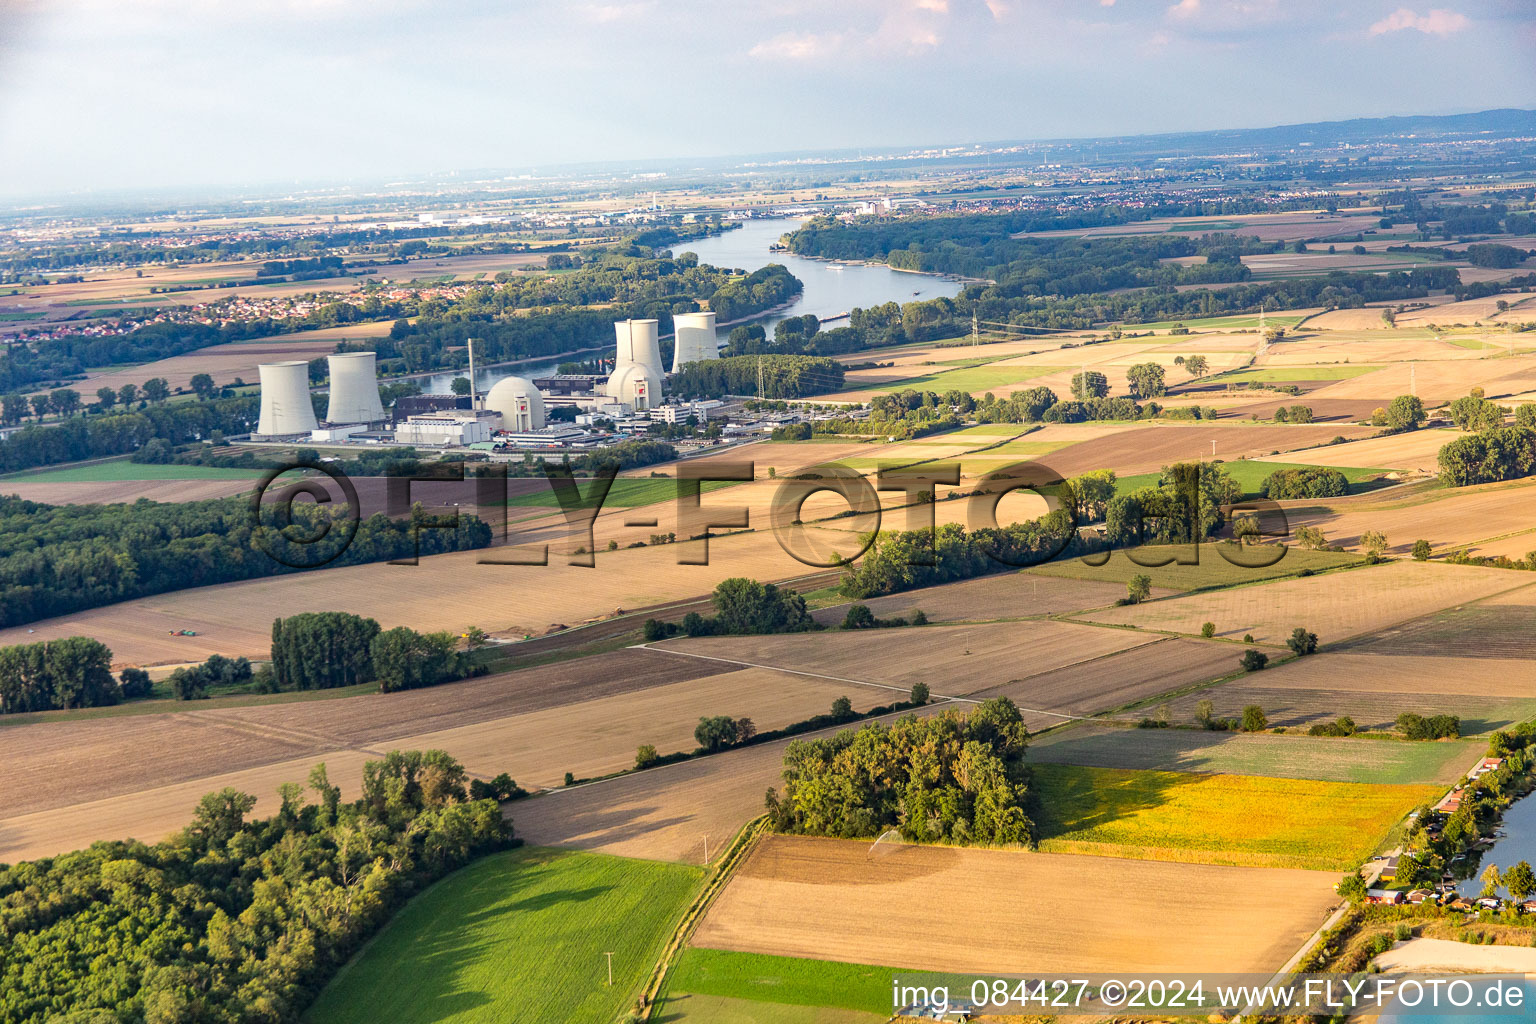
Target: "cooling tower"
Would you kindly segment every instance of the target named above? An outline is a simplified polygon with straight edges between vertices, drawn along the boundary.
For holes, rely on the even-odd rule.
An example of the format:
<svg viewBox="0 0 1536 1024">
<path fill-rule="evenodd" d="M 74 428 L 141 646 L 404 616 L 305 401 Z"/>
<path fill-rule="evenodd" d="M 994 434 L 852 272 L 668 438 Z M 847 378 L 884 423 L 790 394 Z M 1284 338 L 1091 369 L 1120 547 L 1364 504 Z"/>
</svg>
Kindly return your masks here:
<svg viewBox="0 0 1536 1024">
<path fill-rule="evenodd" d="M 674 314 L 674 355 L 672 372 L 677 373 L 683 364 L 718 358 L 718 348 L 715 325 L 716 316 L 714 312 Z"/>
<path fill-rule="evenodd" d="M 498 381 L 487 393 L 484 402 L 484 409 L 499 413 L 501 417 L 500 429 L 511 431 L 524 431 L 541 429 L 546 426 L 546 415 L 542 396 L 529 379 L 516 376 L 509 376 Z"/>
<path fill-rule="evenodd" d="M 325 420 L 333 424 L 380 422 L 385 418 L 376 377 L 376 355 L 373 351 L 332 354 L 328 358 L 330 379 L 329 402 Z"/>
<path fill-rule="evenodd" d="M 266 436 L 276 436 L 309 433 L 318 427 L 310 397 L 307 361 L 295 360 L 258 365 L 261 395 L 259 419 L 256 434 Z"/>
<path fill-rule="evenodd" d="M 661 381 L 665 375 L 660 356 L 658 336 L 658 321 L 654 319 L 616 321 L 617 352 L 616 370 L 631 362 L 645 367 L 648 376 L 655 381 Z"/>
</svg>

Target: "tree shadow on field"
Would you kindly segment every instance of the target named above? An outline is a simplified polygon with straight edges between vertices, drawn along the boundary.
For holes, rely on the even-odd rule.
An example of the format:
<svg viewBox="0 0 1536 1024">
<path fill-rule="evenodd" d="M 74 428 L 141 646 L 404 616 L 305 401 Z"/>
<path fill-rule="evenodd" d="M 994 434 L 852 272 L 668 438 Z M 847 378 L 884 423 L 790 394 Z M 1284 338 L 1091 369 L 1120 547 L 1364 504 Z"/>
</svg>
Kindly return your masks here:
<svg viewBox="0 0 1536 1024">
<path fill-rule="evenodd" d="M 1035 824 L 1038 839 L 1045 840 L 1075 833 L 1088 833 L 1140 813 L 1154 810 L 1169 803 L 1179 790 L 1200 784 L 1208 775 L 1164 772 L 1103 772 L 1058 765 L 1037 765 L 1035 773 Z"/>
<path fill-rule="evenodd" d="M 1037 763 L 1088 766 L 1125 769 L 1200 772 L 1217 772 L 1220 764 L 1209 752 L 1236 741 L 1238 733 L 1168 729 L 1164 730 L 1138 730 L 1131 734 L 1121 730 L 1089 732 L 1033 747 L 1029 756 Z"/>
<path fill-rule="evenodd" d="M 595 898 L 613 890 L 613 885 L 589 886 L 583 889 L 560 889 L 537 895 L 506 905 L 503 909 L 510 911 L 530 912 L 547 909 L 562 903 L 582 902 Z"/>
<path fill-rule="evenodd" d="M 667 809 L 653 801 L 615 807 L 596 803 L 582 804 L 583 794 L 547 794 L 525 803 L 513 804 L 511 814 L 517 836 L 536 845 L 578 845 L 585 848 L 609 845 L 642 838 L 673 828 L 689 824 L 693 819 L 691 815 L 673 813 L 663 817 L 651 817 Z M 602 791 L 615 796 L 613 789 L 597 787 L 592 792 Z"/>
</svg>

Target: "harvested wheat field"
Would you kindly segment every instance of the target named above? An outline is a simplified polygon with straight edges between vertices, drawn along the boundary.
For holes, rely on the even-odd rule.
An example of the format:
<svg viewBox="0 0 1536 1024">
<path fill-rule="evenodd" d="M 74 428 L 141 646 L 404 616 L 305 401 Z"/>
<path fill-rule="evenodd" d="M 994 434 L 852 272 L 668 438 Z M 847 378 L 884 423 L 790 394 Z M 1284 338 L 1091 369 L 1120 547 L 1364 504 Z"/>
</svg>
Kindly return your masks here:
<svg viewBox="0 0 1536 1024">
<path fill-rule="evenodd" d="M 1216 441 L 1215 457 L 1226 460 L 1282 453 L 1324 444 L 1341 434 L 1347 438 L 1367 437 L 1375 431 L 1371 428 L 1338 425 L 1254 426 L 1181 426 L 1165 425 L 1133 428 L 1059 450 L 1040 460 L 1067 477 L 1097 469 L 1111 469 L 1122 475 L 1154 471 L 1172 463 L 1212 458 L 1212 440 Z"/>
<path fill-rule="evenodd" d="M 1394 396 L 1416 392 L 1428 407 L 1466 395 L 1473 386 L 1483 386 L 1490 399 L 1527 390 L 1536 385 L 1536 358 L 1524 355 L 1495 361 L 1487 359 L 1462 359 L 1427 362 L 1401 363 L 1333 384 L 1314 393 L 1318 399 L 1379 399 L 1384 404 Z"/>
<path fill-rule="evenodd" d="M 1477 602 L 1444 609 L 1375 633 L 1347 641 L 1336 648 L 1341 653 L 1375 654 L 1403 659 L 1439 658 L 1487 659 L 1511 663 L 1536 661 L 1536 608 L 1527 603 L 1492 604 Z"/>
<path fill-rule="evenodd" d="M 1398 657 L 1390 654 L 1323 651 L 1237 681 L 1271 688 L 1326 689 L 1342 693 L 1409 693 L 1472 696 L 1536 701 L 1536 692 L 1528 680 L 1529 662 L 1521 659 L 1507 660 L 1476 657 Z"/>
<path fill-rule="evenodd" d="M 1499 312 L 1498 304 L 1502 301 L 1512 306 L 1533 297 L 1530 292 L 1502 294 L 1441 304 L 1426 309 L 1405 311 L 1397 316 L 1397 323 L 1404 326 L 1414 326 L 1430 324 L 1449 325 L 1461 323 L 1470 324 L 1497 316 Z"/>
<path fill-rule="evenodd" d="M 1449 548 L 1495 541 L 1536 530 L 1536 513 L 1530 501 L 1536 497 L 1536 480 L 1521 480 L 1450 489 L 1416 487 L 1333 499 L 1282 502 L 1291 530 L 1303 524 L 1319 527 L 1331 544 L 1355 545 L 1367 530 L 1376 530 L 1388 537 L 1388 553 L 1407 554 L 1417 539 L 1427 539 L 1437 554 Z M 1516 540 L 1510 553 L 1520 555 L 1532 547 L 1529 536 Z"/>
<path fill-rule="evenodd" d="M 155 745 L 133 765 L 142 789 L 124 792 L 125 779 L 115 778 L 101 788 L 117 793 L 109 800 L 78 801 L 83 790 L 73 785 L 71 804 L 0 820 L 0 862 L 61 852 L 101 839 L 131 836 L 152 841 L 184 825 L 201 794 L 229 785 L 254 793 L 263 805 L 281 781 L 304 777 L 312 763 L 323 761 L 342 783 L 347 799 L 355 798 L 363 763 L 394 749 L 442 749 L 458 759 L 472 775 L 487 778 L 505 771 L 526 788 L 558 786 L 567 771 L 582 779 L 632 767 L 636 748 L 650 742 L 663 753 L 694 749 L 693 731 L 701 712 L 751 718 L 761 730 L 776 729 L 827 711 L 835 697 L 847 695 L 858 712 L 893 699 L 888 691 L 748 669 L 428 732 L 406 722 L 395 725 L 396 735 L 370 743 L 345 735 L 333 738 L 305 723 L 274 727 L 239 713 L 243 709 L 119 720 L 114 725 L 143 724 L 133 735 Z M 190 770 L 176 748 L 196 750 L 205 762 L 233 746 L 256 768 L 157 786 Z M 145 769 L 157 759 L 168 764 L 163 774 Z"/>
<path fill-rule="evenodd" d="M 1198 593 L 1085 615 L 1093 621 L 1194 635 L 1200 632 L 1202 624 L 1211 620 L 1224 635 L 1250 633 L 1260 643 L 1283 643 L 1295 627 L 1304 625 L 1318 634 L 1323 644 L 1332 644 L 1363 633 L 1379 630 L 1445 608 L 1530 584 L 1509 571 L 1431 562 L 1397 562 L 1208 593 Z"/>
<path fill-rule="evenodd" d="M 43 479 L 33 482 L 24 477 L 0 481 L 0 494 L 52 505 L 133 503 L 141 498 L 157 502 L 188 502 L 246 494 L 253 489 L 253 481 L 234 479 L 212 480 L 155 480 L 100 482 L 51 482 Z"/>
<path fill-rule="evenodd" d="M 1020 679 L 969 694 L 974 700 L 1003 695 L 1022 707 L 1051 709 L 1059 714 L 1085 716 L 1149 699 L 1165 692 L 1223 677 L 1238 670 L 1240 651 L 1233 644 L 1168 638 L 1156 642 L 1065 666 L 1035 672 Z"/>
<path fill-rule="evenodd" d="M 86 799 L 119 795 L 342 748 L 388 748 L 401 738 L 518 717 L 570 705 L 596 706 L 600 698 L 637 699 L 654 689 L 720 674 L 725 666 L 630 649 L 417 690 L 326 698 L 322 692 L 306 695 L 314 698 L 251 706 L 221 706 L 218 699 L 190 704 L 170 700 L 120 708 L 142 712 L 44 720 L 32 715 L 7 715 L 0 728 L 6 748 L 9 786 L 0 792 L 0 818 L 67 805 Z M 690 730 L 697 715 L 687 717 Z"/>
<path fill-rule="evenodd" d="M 113 650 L 118 665 L 150 665 L 200 660 L 212 653 L 264 657 L 269 650 L 272 619 L 304 611 L 345 611 L 376 618 L 385 628 L 406 624 L 416 629 L 461 631 L 471 625 L 507 634 L 541 633 L 557 622 L 571 625 L 611 615 L 617 608 L 634 609 L 708 594 L 720 580 L 738 575 L 773 581 L 814 571 L 786 554 L 767 530 L 710 540 L 708 565 L 678 565 L 677 557 L 702 547 L 700 542 L 597 553 L 593 568 L 569 565 L 552 545 L 549 565 L 478 564 L 484 558 L 509 557 L 495 548 L 427 557 L 414 567 L 380 563 L 312 571 L 175 592 L 0 630 L 0 645 L 78 635 L 94 636 Z M 196 637 L 167 635 L 182 628 L 197 631 Z M 711 504 L 730 490 L 704 496 Z"/>
<path fill-rule="evenodd" d="M 828 677 L 888 684 L 904 689 L 919 681 L 927 683 L 934 694 L 967 695 L 1052 669 L 1070 666 L 1149 643 L 1153 638 L 1130 631 L 1101 629 L 1070 623 L 1027 619 L 1019 622 L 967 625 L 945 625 L 900 629 L 742 637 L 699 637 L 670 642 L 654 649 L 720 659 L 729 663 L 823 674 Z M 1057 702 L 1089 696 L 1065 681 L 1059 692 L 1041 693 L 1050 700 L 1032 707 L 1054 710 Z"/>
<path fill-rule="evenodd" d="M 900 846 L 871 855 L 869 842 L 774 836 L 762 841 L 713 905 L 692 940 L 697 947 L 956 972 L 1266 972 L 1278 968 L 1321 923 L 1334 898 L 1332 873 L 1108 860 L 1021 851 Z M 1042 927 L 1042 899 L 1071 894 L 1071 909 Z"/>
<path fill-rule="evenodd" d="M 765 790 L 781 785 L 784 751 L 792 739 L 767 742 L 570 789 L 558 789 L 506 807 L 520 838 L 533 845 L 574 847 L 624 856 L 702 864 L 706 836 L 711 860 L 746 823 L 763 812 Z M 935 704 L 908 714 L 930 714 L 957 708 L 954 704 Z M 837 728 L 805 734 L 800 739 L 831 736 Z M 881 719 L 888 724 L 900 715 L 892 715 Z"/>
<path fill-rule="evenodd" d="M 122 797 L 89 800 L 54 809 L 0 819 L 0 863 L 12 863 L 57 855 L 86 847 L 97 840 L 135 837 L 151 843 L 187 826 L 201 796 L 228 786 L 259 796 L 258 814 L 269 814 L 278 786 L 288 781 L 303 784 L 316 762 L 326 760 L 332 783 L 341 786 L 350 799 L 360 793 L 362 763 L 368 756 L 358 751 L 332 752 L 325 757 L 305 757 L 255 768 L 205 777 L 194 781 L 163 786 Z"/>
<path fill-rule="evenodd" d="M 1278 686 L 1266 685 L 1282 673 L 1276 669 L 1177 697 L 1169 705 L 1170 721 L 1195 724 L 1200 701 L 1210 700 L 1214 717 L 1240 720 L 1244 708 L 1255 704 L 1264 710 L 1270 727 L 1292 729 L 1351 717 L 1359 729 L 1381 732 L 1391 731 L 1399 714 L 1409 712 L 1422 715 L 1451 714 L 1460 717 L 1463 736 L 1483 735 L 1536 715 L 1536 698 L 1526 695 L 1447 694 L 1408 689 L 1389 689 L 1394 678 L 1383 671 L 1376 676 L 1384 688 L 1378 690 L 1348 689 L 1334 685 L 1331 678 L 1316 678 L 1312 687 L 1300 685 L 1298 679 Z M 1149 712 L 1145 708 L 1133 715 L 1121 716 L 1126 722 Z M 1402 687 L 1421 687 L 1423 683 L 1403 682 Z"/>
<path fill-rule="evenodd" d="M 1461 431 L 1445 429 L 1425 429 L 1309 450 L 1304 458 L 1309 465 L 1346 468 L 1383 468 L 1414 471 L 1433 474 L 1438 472 L 1437 455 L 1444 445 L 1464 435 Z M 1283 457 L 1262 457 L 1256 461 L 1289 461 Z"/>
<path fill-rule="evenodd" d="M 920 609 L 933 622 L 1011 619 L 1070 612 L 1110 605 L 1124 595 L 1124 586 L 1114 583 L 1044 577 L 1039 575 L 1010 572 L 869 599 L 864 602 L 877 618 L 908 616 Z M 850 605 L 840 604 L 815 612 L 815 618 L 824 624 L 835 625 L 841 622 Z M 1169 596 L 1175 591 L 1158 589 L 1155 596 Z"/>
</svg>

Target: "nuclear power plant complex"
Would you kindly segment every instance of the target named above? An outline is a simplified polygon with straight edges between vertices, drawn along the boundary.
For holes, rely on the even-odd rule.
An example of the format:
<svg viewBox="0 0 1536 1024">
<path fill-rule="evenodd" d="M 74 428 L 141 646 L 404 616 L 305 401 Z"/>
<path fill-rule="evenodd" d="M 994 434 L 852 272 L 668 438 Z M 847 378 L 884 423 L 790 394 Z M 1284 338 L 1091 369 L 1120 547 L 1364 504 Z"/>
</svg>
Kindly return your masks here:
<svg viewBox="0 0 1536 1024">
<path fill-rule="evenodd" d="M 597 448 L 649 432 L 652 424 L 707 423 L 725 402 L 667 402 L 665 394 L 669 375 L 663 363 L 659 320 L 629 319 L 615 322 L 615 355 L 609 373 L 557 374 L 536 379 L 512 374 L 498 378 L 482 396 L 475 382 L 475 342 L 469 342 L 469 394 L 404 394 L 387 411 L 381 395 L 375 351 L 338 352 L 325 357 L 328 381 L 316 388 L 325 391 L 325 419 L 316 419 L 317 397 L 311 391 L 311 363 L 299 359 L 259 365 L 261 395 L 258 423 L 247 442 L 389 445 L 502 452 Z M 690 363 L 719 358 L 715 312 L 675 313 L 671 375 Z"/>
</svg>

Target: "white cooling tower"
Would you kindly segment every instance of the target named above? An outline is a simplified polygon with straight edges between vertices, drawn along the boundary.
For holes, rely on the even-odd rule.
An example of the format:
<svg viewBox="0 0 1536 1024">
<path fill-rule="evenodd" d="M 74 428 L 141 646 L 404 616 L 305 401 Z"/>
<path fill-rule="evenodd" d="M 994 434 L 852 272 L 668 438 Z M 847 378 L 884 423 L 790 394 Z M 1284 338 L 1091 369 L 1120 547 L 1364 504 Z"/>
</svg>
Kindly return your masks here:
<svg viewBox="0 0 1536 1024">
<path fill-rule="evenodd" d="M 654 319 L 616 321 L 617 351 L 616 370 L 628 363 L 635 363 L 645 367 L 651 379 L 659 382 L 665 377 L 660 354 L 658 336 L 658 321 Z"/>
<path fill-rule="evenodd" d="M 307 434 L 318 427 L 314 413 L 309 390 L 308 363 L 302 359 L 258 365 L 261 399 L 257 435 L 269 436 Z"/>
<path fill-rule="evenodd" d="M 376 352 L 349 352 L 328 355 L 330 380 L 329 401 L 326 420 L 333 424 L 381 422 L 385 418 L 376 375 Z"/>
<path fill-rule="evenodd" d="M 546 415 L 542 396 L 530 380 L 516 376 L 509 376 L 498 381 L 485 396 L 484 409 L 499 413 L 501 417 L 500 429 L 511 431 L 537 430 L 546 426 Z"/>
<path fill-rule="evenodd" d="M 715 325 L 716 315 L 712 312 L 674 314 L 674 355 L 672 372 L 676 374 L 685 363 L 718 358 L 718 348 Z"/>
<path fill-rule="evenodd" d="M 646 367 L 636 362 L 620 363 L 606 383 L 604 392 L 608 397 L 630 406 L 637 411 L 649 409 L 659 397 L 661 379 L 659 375 L 653 376 Z"/>
</svg>

